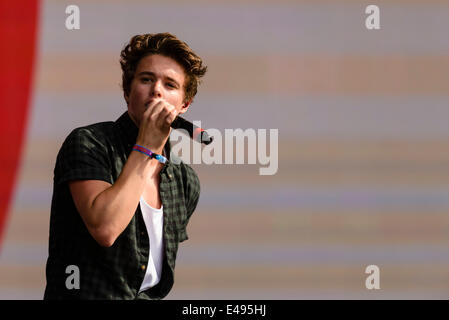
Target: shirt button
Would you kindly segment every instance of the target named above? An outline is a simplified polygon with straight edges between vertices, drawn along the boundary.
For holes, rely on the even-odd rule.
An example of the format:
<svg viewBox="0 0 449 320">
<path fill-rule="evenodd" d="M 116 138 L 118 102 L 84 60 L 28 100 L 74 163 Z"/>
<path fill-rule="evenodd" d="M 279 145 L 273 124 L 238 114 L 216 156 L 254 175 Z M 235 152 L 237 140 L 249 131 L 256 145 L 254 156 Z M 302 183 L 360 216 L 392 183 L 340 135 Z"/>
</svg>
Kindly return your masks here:
<svg viewBox="0 0 449 320">
<path fill-rule="evenodd" d="M 142 237 L 145 233 L 143 232 L 141 232 Z"/>
<path fill-rule="evenodd" d="M 146 266 L 145 265 L 141 265 L 141 270 L 145 270 L 146 268 Z"/>
</svg>

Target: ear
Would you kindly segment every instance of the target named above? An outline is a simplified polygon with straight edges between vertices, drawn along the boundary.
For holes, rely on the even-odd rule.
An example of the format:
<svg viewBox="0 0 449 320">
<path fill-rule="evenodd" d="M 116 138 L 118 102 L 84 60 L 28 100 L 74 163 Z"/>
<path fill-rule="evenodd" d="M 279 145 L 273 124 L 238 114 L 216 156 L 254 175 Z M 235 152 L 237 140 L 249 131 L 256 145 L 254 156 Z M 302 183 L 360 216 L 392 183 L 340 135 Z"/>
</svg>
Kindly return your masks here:
<svg viewBox="0 0 449 320">
<path fill-rule="evenodd" d="M 124 91 L 124 99 L 125 99 L 127 106 L 129 103 L 129 97 Z"/>
<path fill-rule="evenodd" d="M 179 110 L 179 114 L 182 114 L 186 112 L 189 108 L 191 104 L 193 99 L 190 100 L 186 102 L 184 102 L 184 103 L 181 107 L 180 112 Z"/>
</svg>

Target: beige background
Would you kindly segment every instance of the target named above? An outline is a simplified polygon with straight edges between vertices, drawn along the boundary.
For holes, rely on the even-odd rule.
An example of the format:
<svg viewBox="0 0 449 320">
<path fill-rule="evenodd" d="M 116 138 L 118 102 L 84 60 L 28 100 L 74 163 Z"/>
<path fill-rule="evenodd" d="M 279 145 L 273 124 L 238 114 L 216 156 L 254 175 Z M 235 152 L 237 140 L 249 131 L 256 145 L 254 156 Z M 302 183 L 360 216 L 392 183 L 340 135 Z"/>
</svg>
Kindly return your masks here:
<svg viewBox="0 0 449 320">
<path fill-rule="evenodd" d="M 242 1 L 42 1 L 40 34 L 32 109 L 22 165 L 0 257 L 0 299 L 41 299 L 44 291 L 53 172 L 56 154 L 63 140 L 73 128 L 96 122 L 117 119 L 126 108 L 120 88 L 119 52 L 133 34 L 170 31 L 185 41 L 203 58 L 209 69 L 187 118 L 202 121 L 205 128 L 279 128 L 279 170 L 275 176 L 258 176 L 259 165 L 194 165 L 202 184 L 200 203 L 188 227 L 189 239 L 180 246 L 175 285 L 167 299 L 384 299 L 449 298 L 449 128 L 447 121 L 449 114 L 449 4 L 445 1 Z M 381 8 L 381 31 L 368 31 L 365 27 L 365 6 L 376 3 Z M 65 29 L 65 7 L 76 3 L 81 9 L 81 30 L 69 31 Z M 365 267 L 371 264 L 379 265 L 381 290 L 370 291 L 365 288 Z"/>
</svg>

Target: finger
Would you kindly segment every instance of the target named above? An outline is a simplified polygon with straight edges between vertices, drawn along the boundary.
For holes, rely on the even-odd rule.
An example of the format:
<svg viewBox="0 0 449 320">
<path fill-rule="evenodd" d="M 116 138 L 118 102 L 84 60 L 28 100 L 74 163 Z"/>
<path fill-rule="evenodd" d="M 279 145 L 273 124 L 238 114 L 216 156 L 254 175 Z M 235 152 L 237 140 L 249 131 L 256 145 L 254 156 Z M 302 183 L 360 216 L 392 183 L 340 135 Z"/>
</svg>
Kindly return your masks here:
<svg viewBox="0 0 449 320">
<path fill-rule="evenodd" d="M 161 100 L 153 105 L 149 115 L 150 121 L 154 123 L 157 127 L 159 121 L 160 115 L 161 117 L 161 112 L 166 108 L 165 103 L 165 102 Z"/>
<path fill-rule="evenodd" d="M 148 106 L 148 107 L 146 111 L 150 116 L 156 113 L 163 107 L 164 101 L 160 99 L 159 99 L 152 101 Z"/>
<path fill-rule="evenodd" d="M 143 120 L 147 123 L 151 120 L 151 116 L 155 110 L 154 110 L 156 105 L 161 101 L 159 100 L 155 100 L 148 104 L 147 103 L 146 108 L 143 114 Z"/>
<path fill-rule="evenodd" d="M 177 112 L 176 108 L 173 108 L 166 117 L 165 119 L 167 124 L 170 125 L 171 125 L 173 121 L 174 121 L 178 114 L 178 110 Z"/>
<path fill-rule="evenodd" d="M 160 112 L 158 118 L 158 125 L 163 126 L 168 126 L 172 123 L 170 122 L 168 122 L 172 114 L 176 114 L 176 108 L 172 105 L 167 103 L 164 107 Z"/>
</svg>

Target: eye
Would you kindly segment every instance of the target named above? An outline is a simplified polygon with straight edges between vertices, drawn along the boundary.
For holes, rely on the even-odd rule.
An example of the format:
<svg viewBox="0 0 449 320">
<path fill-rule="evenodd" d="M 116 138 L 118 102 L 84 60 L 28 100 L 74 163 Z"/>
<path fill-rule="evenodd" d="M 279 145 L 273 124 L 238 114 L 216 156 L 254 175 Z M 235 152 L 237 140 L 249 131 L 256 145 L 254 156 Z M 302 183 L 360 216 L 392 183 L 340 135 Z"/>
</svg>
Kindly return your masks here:
<svg viewBox="0 0 449 320">
<path fill-rule="evenodd" d="M 169 82 L 168 84 L 167 82 L 167 86 L 171 88 L 176 89 L 177 87 L 175 83 L 173 83 Z"/>
</svg>

